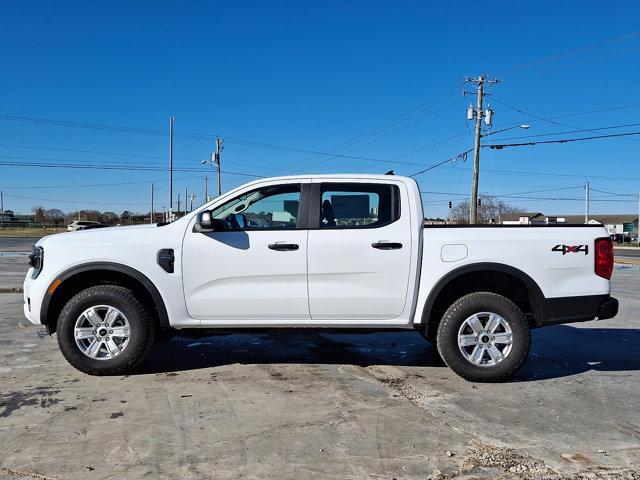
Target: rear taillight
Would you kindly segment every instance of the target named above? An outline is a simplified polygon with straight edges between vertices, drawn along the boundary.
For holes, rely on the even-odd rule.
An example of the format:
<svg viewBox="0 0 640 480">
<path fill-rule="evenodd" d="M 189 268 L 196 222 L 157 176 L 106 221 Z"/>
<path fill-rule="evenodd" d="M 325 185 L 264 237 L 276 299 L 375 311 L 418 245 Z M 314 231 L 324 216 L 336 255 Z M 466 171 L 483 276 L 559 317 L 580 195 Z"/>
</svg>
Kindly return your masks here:
<svg viewBox="0 0 640 480">
<path fill-rule="evenodd" d="M 599 238 L 595 240 L 595 267 L 594 267 L 596 275 L 600 276 L 607 279 L 611 278 L 613 270 L 614 259 L 613 248 L 613 243 L 611 237 L 607 237 L 603 238 Z"/>
</svg>

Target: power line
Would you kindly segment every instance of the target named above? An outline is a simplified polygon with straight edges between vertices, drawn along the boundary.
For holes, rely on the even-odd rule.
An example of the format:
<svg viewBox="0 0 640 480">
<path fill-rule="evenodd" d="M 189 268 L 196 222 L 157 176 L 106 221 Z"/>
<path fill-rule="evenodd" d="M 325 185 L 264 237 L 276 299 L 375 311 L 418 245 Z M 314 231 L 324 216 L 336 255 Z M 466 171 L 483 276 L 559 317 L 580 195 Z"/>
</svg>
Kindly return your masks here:
<svg viewBox="0 0 640 480">
<path fill-rule="evenodd" d="M 611 192 L 605 191 L 597 189 L 591 187 L 590 190 L 614 196 L 626 196 L 637 197 L 638 194 L 636 193 L 630 194 Z"/>
<path fill-rule="evenodd" d="M 567 118 L 573 117 L 607 112 L 614 111 L 631 108 L 635 108 L 640 107 L 640 103 L 635 103 L 637 104 L 632 104 L 615 107 L 611 107 L 607 108 L 588 111 L 571 114 L 567 114 L 550 117 L 550 119 Z"/>
<path fill-rule="evenodd" d="M 60 185 L 12 185 L 10 186 L 4 185 L 0 187 L 4 189 L 24 189 L 28 188 L 33 189 L 66 188 L 100 187 L 105 186 L 116 186 L 135 185 L 168 182 L 167 178 L 160 180 L 151 180 L 147 181 L 125 182 L 105 183 L 93 184 L 82 184 Z M 199 174 L 198 176 L 194 176 L 175 178 L 174 181 L 185 180 L 197 178 L 202 178 Z"/>
<path fill-rule="evenodd" d="M 0 165 L 6 166 L 25 167 L 52 168 L 84 169 L 105 170 L 145 171 L 168 171 L 167 167 L 136 166 L 132 165 L 128 166 L 87 164 L 67 163 L 58 163 L 54 164 L 50 163 L 24 162 L 9 162 L 0 160 Z M 232 171 L 223 171 L 222 173 L 232 175 L 256 178 L 264 178 L 264 176 Z M 195 168 L 174 168 L 174 171 L 204 173 L 201 169 Z"/>
<path fill-rule="evenodd" d="M 563 139 L 518 143 L 506 144 L 495 144 L 482 146 L 492 149 L 501 149 L 509 147 L 530 146 L 541 144 L 568 143 L 572 142 L 611 138 L 617 138 L 635 135 L 640 135 L 640 130 L 635 132 L 621 133 L 586 137 Z"/>
<path fill-rule="evenodd" d="M 494 97 L 492 100 L 510 109 L 526 115 L 541 121 L 544 121 L 555 125 L 562 126 L 573 129 L 575 132 L 580 130 L 576 127 L 563 123 L 558 122 L 552 119 L 555 118 L 562 118 L 563 116 L 548 118 L 543 117 L 523 110 L 512 106 Z M 631 138 L 624 138 L 625 140 L 634 141 L 640 141 L 640 140 Z"/>
<path fill-rule="evenodd" d="M 18 148 L 25 149 L 46 150 L 73 153 L 87 153 L 99 155 L 120 156 L 139 158 L 145 158 L 160 159 L 164 160 L 167 156 L 144 154 L 137 154 L 122 152 L 111 152 L 90 150 L 66 148 L 52 147 L 31 145 L 9 144 L 0 144 L 0 147 Z M 180 159 L 187 161 L 199 161 L 202 159 L 179 157 L 174 157 L 174 160 Z"/>
<path fill-rule="evenodd" d="M 547 172 L 525 171 L 495 169 L 491 170 L 487 169 L 486 171 L 493 171 L 500 174 L 519 175 L 545 176 L 562 178 L 566 177 L 575 178 L 586 178 L 584 177 L 611 180 L 631 180 L 633 181 L 640 180 L 640 177 L 616 176 L 593 175 L 584 173 L 582 174 L 573 174 L 551 173 Z"/>
<path fill-rule="evenodd" d="M 578 129 L 570 131 L 555 132 L 540 134 L 525 135 L 495 139 L 492 141 L 497 142 L 508 140 L 529 138 L 533 138 L 549 136 L 563 135 L 567 134 L 587 132 L 604 130 L 620 128 L 627 128 L 631 127 L 640 126 L 640 123 L 632 123 L 630 124 L 625 124 L 591 128 L 585 129 Z"/>
<path fill-rule="evenodd" d="M 138 154 L 123 152 L 113 152 L 89 150 L 43 146 L 10 144 L 0 144 L 0 147 L 56 151 L 72 153 L 86 153 L 99 155 L 120 156 L 138 158 L 148 158 L 165 160 L 167 156 L 144 154 Z M 174 161 L 179 160 L 183 162 L 201 162 L 203 158 L 174 157 Z M 264 165 L 233 162 L 233 166 L 247 167 L 251 168 L 260 167 L 264 167 Z M 276 171 L 285 169 L 278 167 L 268 167 L 268 170 L 272 170 Z M 24 158 L 37 160 L 41 157 L 10 157 L 13 158 Z M 132 163 L 130 162 L 120 161 L 117 163 Z M 114 163 L 113 159 L 110 163 Z"/>
<path fill-rule="evenodd" d="M 438 167 L 450 162 L 454 162 L 460 159 L 466 161 L 467 156 L 473 149 L 473 148 L 465 151 L 457 155 L 444 160 L 435 164 L 433 164 L 422 170 L 409 175 L 409 177 L 414 177 L 427 172 Z"/>
<path fill-rule="evenodd" d="M 386 122 L 385 122 L 378 126 L 364 132 L 330 149 L 329 152 L 336 152 L 344 148 L 346 148 L 373 135 L 378 134 L 419 114 L 437 104 L 440 101 L 431 101 L 425 102 L 410 110 L 401 114 Z M 288 164 L 289 167 L 294 167 L 307 162 L 321 157 L 323 155 L 314 155 L 312 157 Z M 444 95 L 448 96 L 441 100 L 442 101 L 451 97 L 450 93 L 459 89 L 457 86 L 446 91 L 435 97 L 438 98 Z"/>
<path fill-rule="evenodd" d="M 461 133 L 446 138 L 431 144 L 421 147 L 400 155 L 391 158 L 391 160 L 394 160 L 406 157 L 427 149 L 434 147 L 465 135 L 469 135 L 469 130 Z"/>
<path fill-rule="evenodd" d="M 567 124 L 556 122 L 552 122 L 552 120 L 575 117 L 607 112 L 622 110 L 623 109 L 636 108 L 640 107 L 640 103 L 619 106 L 580 112 L 570 114 L 556 115 L 548 117 L 542 117 L 511 106 L 499 100 L 494 97 L 493 99 L 500 104 L 519 113 L 523 113 L 529 117 L 534 118 L 534 120 L 526 120 L 530 123 L 534 123 L 540 121 L 551 123 L 569 128 L 578 128 Z M 522 121 L 514 123 L 495 124 L 496 127 L 505 127 L 516 126 L 522 123 Z"/>
<path fill-rule="evenodd" d="M 350 153 L 354 151 L 364 147 L 381 140 L 397 132 L 415 124 L 431 116 L 441 112 L 456 105 L 460 103 L 464 99 L 459 99 L 454 102 L 448 105 L 443 108 L 423 116 L 407 124 L 395 129 L 388 132 L 383 135 L 377 136 L 371 140 L 363 144 L 357 146 L 351 149 L 346 151 L 345 153 Z M 309 167 L 316 166 L 327 161 L 328 160 L 322 160 L 316 163 L 309 165 L 304 166 Z M 393 163 L 393 160 L 387 160 L 386 163 Z M 363 139 L 369 138 L 377 134 L 373 134 Z M 302 165 L 298 165 L 298 168 Z"/>
<path fill-rule="evenodd" d="M 90 123 L 49 119 L 42 118 L 0 114 L 0 120 L 68 127 L 109 131 L 119 133 L 125 133 L 160 136 L 166 136 L 166 132 L 162 130 L 138 128 L 96 123 Z M 296 153 L 316 154 L 340 158 L 387 163 L 409 164 L 406 162 L 392 162 L 388 160 L 378 159 L 360 156 L 348 155 L 292 146 L 267 143 L 232 137 L 224 136 L 226 142 L 243 146 L 265 149 L 285 151 Z M 193 140 L 206 140 L 210 141 L 213 134 L 204 134 L 184 132 L 174 132 L 174 137 Z"/>
<path fill-rule="evenodd" d="M 342 155 L 342 157 L 383 164 L 391 163 L 401 165 L 420 166 L 424 166 L 424 163 L 401 161 L 397 161 L 364 157 L 350 156 Z M 16 160 L 43 160 L 57 162 L 69 162 L 69 160 L 65 159 L 46 157 L 32 157 L 24 156 L 4 155 L 0 155 L 1 158 Z M 133 165 L 136 166 L 130 162 L 121 162 L 110 161 L 111 164 Z M 234 165 L 241 166 L 255 167 L 259 165 L 245 164 L 234 162 Z M 275 170 L 286 170 L 283 168 L 272 168 Z M 146 167 L 149 165 L 139 165 Z M 182 167 L 185 172 L 184 168 L 190 168 L 188 167 Z M 203 170 L 195 170 L 199 172 Z"/>
<path fill-rule="evenodd" d="M 640 35 L 640 31 L 636 31 L 630 33 L 609 38 L 597 43 L 565 51 L 539 58 L 528 63 L 519 65 L 507 71 L 506 73 L 515 72 L 523 70 L 555 61 L 582 53 L 594 49 L 631 38 L 636 37 Z"/>
<path fill-rule="evenodd" d="M 534 190 L 522 192 L 517 192 L 516 194 L 520 195 L 524 194 L 535 193 L 549 192 L 554 191 L 559 191 L 575 189 L 582 189 L 584 188 L 583 184 L 578 186 L 562 187 L 548 189 L 544 189 Z"/>
</svg>

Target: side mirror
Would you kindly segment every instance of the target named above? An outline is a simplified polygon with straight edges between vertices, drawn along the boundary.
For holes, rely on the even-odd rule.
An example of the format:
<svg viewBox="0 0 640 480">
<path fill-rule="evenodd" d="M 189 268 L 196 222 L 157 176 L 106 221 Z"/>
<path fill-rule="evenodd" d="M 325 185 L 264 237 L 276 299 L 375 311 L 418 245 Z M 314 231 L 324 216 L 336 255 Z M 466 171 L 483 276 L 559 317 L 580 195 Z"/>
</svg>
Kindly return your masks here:
<svg viewBox="0 0 640 480">
<path fill-rule="evenodd" d="M 203 233 L 214 232 L 214 221 L 211 215 L 211 211 L 203 211 L 198 214 L 194 226 L 194 232 Z"/>
</svg>

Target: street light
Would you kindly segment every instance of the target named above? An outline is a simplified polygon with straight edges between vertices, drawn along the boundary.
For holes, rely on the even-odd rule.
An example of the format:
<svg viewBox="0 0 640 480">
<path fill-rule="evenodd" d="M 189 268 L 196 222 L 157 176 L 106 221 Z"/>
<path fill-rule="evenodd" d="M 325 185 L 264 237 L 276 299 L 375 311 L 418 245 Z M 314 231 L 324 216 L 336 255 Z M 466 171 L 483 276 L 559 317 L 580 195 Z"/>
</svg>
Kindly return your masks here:
<svg viewBox="0 0 640 480">
<path fill-rule="evenodd" d="M 481 138 L 504 132 L 515 128 L 527 129 L 531 128 L 529 124 L 519 124 L 521 125 L 516 125 L 496 131 L 491 131 L 485 134 L 481 134 L 480 136 Z"/>
</svg>

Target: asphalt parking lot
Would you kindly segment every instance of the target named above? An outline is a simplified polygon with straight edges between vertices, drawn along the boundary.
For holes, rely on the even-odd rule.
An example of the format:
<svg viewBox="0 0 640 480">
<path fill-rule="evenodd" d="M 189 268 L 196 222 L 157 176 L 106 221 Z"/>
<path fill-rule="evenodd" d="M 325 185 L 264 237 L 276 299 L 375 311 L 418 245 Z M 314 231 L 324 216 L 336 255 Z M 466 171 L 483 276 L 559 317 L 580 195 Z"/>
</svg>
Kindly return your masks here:
<svg viewBox="0 0 640 480">
<path fill-rule="evenodd" d="M 21 288 L 28 266 L 28 255 L 31 251 L 34 245 L 39 239 L 38 237 L 0 237 L 0 292 L 6 292 L 11 290 Z"/>
<path fill-rule="evenodd" d="M 615 253 L 616 256 L 624 258 L 640 258 L 640 248 L 636 247 L 614 247 Z"/>
<path fill-rule="evenodd" d="M 0 479 L 256 478 L 383 478 L 640 478 L 640 268 L 618 267 L 614 275 L 614 293 L 621 301 L 621 313 L 613 320 L 549 327 L 534 332 L 532 354 L 513 382 L 500 384 L 468 384 L 439 363 L 432 347 L 415 333 L 323 334 L 285 331 L 277 334 L 227 335 L 195 340 L 179 338 L 155 348 L 139 370 L 129 376 L 89 377 L 73 369 L 63 360 L 54 338 L 37 336 L 37 328 L 22 318 L 22 295 L 6 292 L 0 298 Z"/>
</svg>

